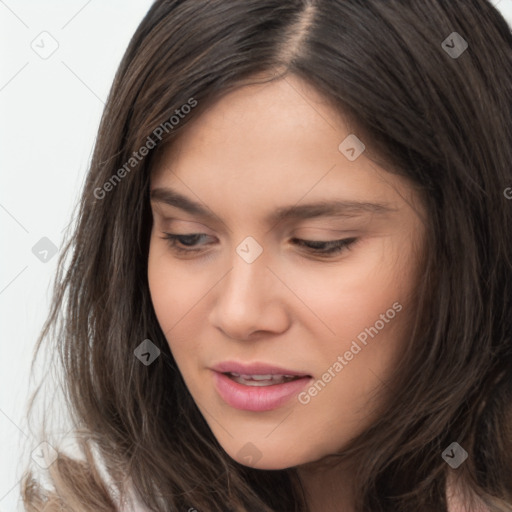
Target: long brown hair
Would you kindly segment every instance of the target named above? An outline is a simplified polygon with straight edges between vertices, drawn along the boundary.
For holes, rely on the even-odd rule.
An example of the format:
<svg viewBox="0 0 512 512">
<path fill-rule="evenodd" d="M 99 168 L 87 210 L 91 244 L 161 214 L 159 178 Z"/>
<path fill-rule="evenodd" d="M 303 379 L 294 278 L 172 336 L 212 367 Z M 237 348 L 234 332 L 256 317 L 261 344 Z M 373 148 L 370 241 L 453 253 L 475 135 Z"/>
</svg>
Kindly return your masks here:
<svg viewBox="0 0 512 512">
<path fill-rule="evenodd" d="M 84 460 L 61 453 L 47 471 L 54 490 L 42 488 L 31 469 L 25 475 L 21 492 L 27 510 L 108 511 L 117 510 L 106 476 L 121 491 L 127 478 L 150 511 L 175 511 L 308 511 L 295 468 L 267 471 L 245 467 L 229 457 L 216 440 L 186 388 L 153 311 L 147 280 L 147 258 L 152 221 L 148 192 L 149 177 L 154 159 L 187 125 L 223 95 L 245 84 L 295 75 L 313 85 L 347 119 L 373 159 L 389 171 L 407 177 L 421 193 L 428 208 L 427 244 L 413 333 L 388 389 L 392 391 L 378 420 L 349 443 L 337 457 L 355 461 L 357 512 L 446 511 L 446 475 L 456 475 L 459 486 L 483 500 L 492 511 L 512 512 L 512 168 L 512 34 L 505 20 L 488 0 L 157 0 L 139 25 L 122 60 L 107 101 L 74 228 L 60 257 L 51 311 L 37 344 L 36 357 L 45 339 L 63 373 L 61 386 Z M 440 455 L 454 441 L 468 452 L 468 459 L 454 472 Z M 146 367 L 133 352 L 147 338 L 160 349 L 160 357 Z M 41 440 L 51 439 L 45 428 Z"/>
</svg>

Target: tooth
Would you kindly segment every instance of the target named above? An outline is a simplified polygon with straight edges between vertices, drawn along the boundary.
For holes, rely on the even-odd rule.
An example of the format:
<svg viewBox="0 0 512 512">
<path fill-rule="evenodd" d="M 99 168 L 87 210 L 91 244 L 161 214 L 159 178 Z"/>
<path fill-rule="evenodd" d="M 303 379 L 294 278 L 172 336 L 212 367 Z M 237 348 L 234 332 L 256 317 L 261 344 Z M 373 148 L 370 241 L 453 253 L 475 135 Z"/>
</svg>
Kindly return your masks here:
<svg viewBox="0 0 512 512">
<path fill-rule="evenodd" d="M 267 381 L 265 382 L 253 380 L 254 381 L 249 380 L 247 381 L 240 382 L 243 384 L 247 386 L 256 387 L 262 387 L 272 385 L 272 384 Z"/>
<path fill-rule="evenodd" d="M 278 380 L 285 378 L 292 379 L 298 377 L 297 375 L 287 375 L 269 374 L 251 375 L 245 374 L 241 374 L 234 372 L 229 372 L 229 374 L 235 377 L 240 377 L 247 380 L 258 380 L 256 381 L 271 380 L 271 379 Z"/>
<path fill-rule="evenodd" d="M 253 375 L 249 377 L 253 379 L 254 380 L 269 380 L 273 378 L 280 377 L 275 375 L 268 374 L 266 375 Z"/>
<path fill-rule="evenodd" d="M 247 379 L 246 376 L 231 376 L 234 381 L 247 386 L 267 386 L 286 383 L 292 380 L 281 375 L 259 375 L 257 376 L 250 376 Z"/>
<path fill-rule="evenodd" d="M 248 386 L 260 386 L 260 387 L 273 385 L 280 381 L 278 381 L 274 379 L 269 379 L 264 381 L 260 380 L 244 379 L 240 377 L 235 377 L 234 380 L 239 383 Z"/>
</svg>

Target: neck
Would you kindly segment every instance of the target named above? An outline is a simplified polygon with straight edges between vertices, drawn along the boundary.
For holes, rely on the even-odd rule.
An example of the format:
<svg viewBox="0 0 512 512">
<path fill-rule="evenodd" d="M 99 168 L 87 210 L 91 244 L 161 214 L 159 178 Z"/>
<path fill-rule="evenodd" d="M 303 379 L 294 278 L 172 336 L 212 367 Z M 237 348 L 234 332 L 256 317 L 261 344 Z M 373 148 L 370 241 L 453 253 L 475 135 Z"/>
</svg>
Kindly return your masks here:
<svg viewBox="0 0 512 512">
<path fill-rule="evenodd" d="M 307 505 L 310 512 L 354 512 L 352 484 L 349 469 L 339 464 L 335 465 L 326 465 L 326 463 L 321 461 L 310 463 L 298 467 L 298 474 L 305 493 Z"/>
</svg>

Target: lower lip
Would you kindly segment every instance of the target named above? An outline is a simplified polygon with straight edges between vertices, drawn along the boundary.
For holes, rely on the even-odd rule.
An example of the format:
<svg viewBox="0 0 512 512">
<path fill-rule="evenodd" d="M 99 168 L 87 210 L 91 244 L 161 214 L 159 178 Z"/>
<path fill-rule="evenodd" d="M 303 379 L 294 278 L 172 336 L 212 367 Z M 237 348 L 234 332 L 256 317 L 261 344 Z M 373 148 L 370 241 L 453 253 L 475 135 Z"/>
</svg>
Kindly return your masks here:
<svg viewBox="0 0 512 512">
<path fill-rule="evenodd" d="M 277 408 L 284 404 L 293 396 L 298 394 L 312 379 L 311 377 L 305 377 L 284 383 L 267 386 L 247 386 L 236 382 L 222 373 L 214 371 L 214 378 L 216 389 L 223 400 L 229 405 L 237 409 L 259 412 L 272 410 Z"/>
</svg>

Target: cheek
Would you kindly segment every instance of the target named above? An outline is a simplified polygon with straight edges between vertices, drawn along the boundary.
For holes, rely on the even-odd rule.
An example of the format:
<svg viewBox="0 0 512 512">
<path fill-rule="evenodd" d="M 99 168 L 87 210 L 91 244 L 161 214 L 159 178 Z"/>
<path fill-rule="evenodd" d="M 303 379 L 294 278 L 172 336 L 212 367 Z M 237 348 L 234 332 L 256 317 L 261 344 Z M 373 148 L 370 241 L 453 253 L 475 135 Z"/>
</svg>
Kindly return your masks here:
<svg viewBox="0 0 512 512">
<path fill-rule="evenodd" d="M 412 260 L 405 251 L 390 239 L 376 239 L 369 242 L 366 247 L 362 247 L 342 261 L 334 263 L 310 262 L 300 266 L 287 267 L 283 265 L 279 270 L 279 274 L 285 282 L 293 284 L 292 290 L 299 300 L 294 302 L 305 311 L 300 320 L 309 325 L 309 329 L 329 335 L 329 331 L 339 340 L 358 334 L 360 330 L 374 324 L 397 300 L 404 306 L 411 290 L 414 286 L 413 276 L 410 270 Z"/>
<path fill-rule="evenodd" d="M 197 278 L 198 272 L 191 266 L 187 267 L 186 263 L 182 265 L 169 255 L 166 248 L 157 243 L 150 246 L 148 261 L 148 281 L 152 303 L 159 325 L 167 340 L 174 357 L 179 364 L 181 354 L 196 351 L 199 346 L 201 324 L 199 320 L 207 317 L 207 294 L 214 284 L 216 280 L 214 275 L 210 274 L 207 280 Z"/>
<path fill-rule="evenodd" d="M 180 319 L 184 318 L 189 307 L 188 304 L 194 299 L 194 281 L 189 278 L 185 273 L 179 272 L 179 268 L 166 252 L 164 248 L 160 247 L 160 243 L 152 244 L 150 246 L 148 261 L 148 281 L 152 302 L 158 321 L 163 332 L 168 336 L 169 332 L 175 330 L 175 326 L 179 326 Z"/>
<path fill-rule="evenodd" d="M 159 250 L 154 248 L 153 243 L 150 247 L 148 262 L 148 281 L 151 298 L 154 309 L 161 328 L 165 332 L 172 327 L 172 317 L 177 305 L 177 293 L 182 287 L 175 281 L 175 277 L 170 274 L 171 267 Z M 171 278 L 173 284 L 170 286 Z"/>
</svg>

